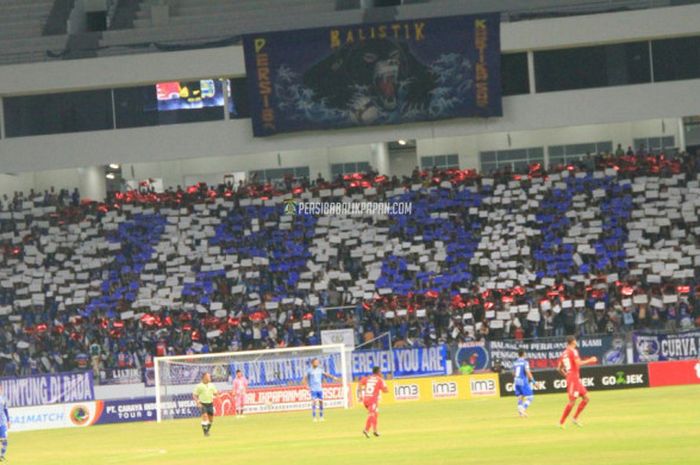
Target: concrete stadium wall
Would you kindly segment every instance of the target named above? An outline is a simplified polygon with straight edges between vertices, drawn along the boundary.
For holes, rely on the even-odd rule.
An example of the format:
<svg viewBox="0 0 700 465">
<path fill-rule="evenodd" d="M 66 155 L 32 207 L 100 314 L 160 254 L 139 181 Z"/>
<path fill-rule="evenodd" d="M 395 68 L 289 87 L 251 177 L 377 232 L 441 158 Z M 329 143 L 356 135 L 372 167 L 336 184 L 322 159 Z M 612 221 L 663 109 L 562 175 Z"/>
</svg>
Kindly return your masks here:
<svg viewBox="0 0 700 465">
<path fill-rule="evenodd" d="M 418 158 L 431 155 L 458 154 L 461 168 L 471 168 L 480 169 L 479 153 L 483 151 L 502 150 L 537 147 L 544 147 L 546 154 L 548 146 L 570 144 L 611 141 L 615 144 L 621 143 L 625 149 L 632 145 L 635 138 L 667 136 L 674 136 L 678 145 L 680 138 L 680 118 L 661 118 L 641 121 L 618 123 L 575 126 L 527 131 L 512 131 L 468 136 L 418 140 Z"/>
<path fill-rule="evenodd" d="M 666 136 L 674 136 L 678 146 L 681 140 L 680 118 L 660 118 L 640 121 L 551 128 L 528 131 L 507 131 L 452 137 L 417 139 L 416 157 L 406 154 L 390 159 L 391 174 L 407 175 L 419 164 L 422 156 L 459 154 L 460 168 L 480 169 L 479 153 L 483 151 L 513 149 L 533 147 L 547 147 L 553 145 L 609 141 L 622 144 L 626 148 L 636 138 Z M 350 162 L 368 162 L 372 165 L 372 156 L 370 143 L 350 146 L 246 154 L 235 156 L 220 156 L 161 161 L 126 163 L 122 165 L 122 173 L 125 179 L 141 180 L 149 178 L 161 178 L 165 187 L 185 186 L 187 181 L 198 180 L 221 182 L 224 173 L 247 172 L 252 170 L 308 166 L 313 179 L 320 173 L 328 179 L 331 164 Z M 66 168 L 8 175 L 0 174 L 0 195 L 31 188 L 41 191 L 50 187 L 71 189 L 82 185 L 82 168 Z M 104 160 L 106 164 L 120 158 Z M 194 152 L 192 156 L 202 152 Z"/>
<path fill-rule="evenodd" d="M 700 108 L 700 80 L 671 82 L 509 97 L 504 98 L 504 116 L 498 119 L 478 120 L 453 120 L 436 123 L 405 125 L 388 128 L 374 128 L 339 131 L 313 132 L 262 139 L 253 138 L 250 120 L 237 120 L 190 124 L 184 132 L 181 125 L 6 139 L 0 141 L 0 172 L 36 171 L 113 163 L 167 162 L 171 160 L 213 157 L 228 157 L 302 150 L 311 152 L 329 147 L 351 146 L 402 139 L 426 140 L 474 135 L 582 126 L 596 124 L 611 124 L 667 118 L 696 114 Z M 274 167 L 276 162 L 270 163 L 264 155 L 257 155 L 256 160 L 266 160 L 260 167 Z"/>
<path fill-rule="evenodd" d="M 10 195 L 17 191 L 21 191 L 28 192 L 31 188 L 38 192 L 42 192 L 53 187 L 57 191 L 63 188 L 73 190 L 73 188 L 81 186 L 82 174 L 83 168 L 70 168 L 66 169 L 37 171 L 35 172 L 6 173 L 0 174 L 0 196 L 5 195 Z M 0 161 L 0 170 L 3 170 L 3 163 Z"/>
<path fill-rule="evenodd" d="M 242 171 L 248 172 L 252 170 L 309 166 L 310 174 L 314 179 L 320 172 L 326 179 L 330 174 L 330 165 L 334 163 L 357 162 L 370 162 L 371 156 L 369 144 L 362 145 L 332 148 L 311 148 L 307 150 L 298 150 L 249 154 L 233 157 L 229 156 L 209 157 L 149 163 L 132 163 L 123 165 L 122 170 L 124 176 L 131 179 L 163 178 L 164 186 L 169 187 L 184 185 L 186 177 L 194 177 L 216 173 L 222 174 L 231 172 Z"/>
</svg>

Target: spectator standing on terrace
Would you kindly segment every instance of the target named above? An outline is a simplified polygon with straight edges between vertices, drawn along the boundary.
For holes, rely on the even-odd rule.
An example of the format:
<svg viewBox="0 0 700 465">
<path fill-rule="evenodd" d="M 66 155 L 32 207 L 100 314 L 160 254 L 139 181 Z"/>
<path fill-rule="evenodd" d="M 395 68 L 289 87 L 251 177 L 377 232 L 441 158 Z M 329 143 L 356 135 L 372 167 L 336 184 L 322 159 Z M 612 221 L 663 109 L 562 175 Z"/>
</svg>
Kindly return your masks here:
<svg viewBox="0 0 700 465">
<path fill-rule="evenodd" d="M 93 373 L 96 379 L 98 379 L 100 372 L 101 359 L 101 355 L 102 349 L 97 341 L 93 341 L 90 345 L 89 350 L 91 362 Z"/>
<path fill-rule="evenodd" d="M 75 188 L 71 196 L 71 205 L 74 207 L 78 207 L 80 204 L 80 193 L 78 189 L 79 188 Z"/>
</svg>

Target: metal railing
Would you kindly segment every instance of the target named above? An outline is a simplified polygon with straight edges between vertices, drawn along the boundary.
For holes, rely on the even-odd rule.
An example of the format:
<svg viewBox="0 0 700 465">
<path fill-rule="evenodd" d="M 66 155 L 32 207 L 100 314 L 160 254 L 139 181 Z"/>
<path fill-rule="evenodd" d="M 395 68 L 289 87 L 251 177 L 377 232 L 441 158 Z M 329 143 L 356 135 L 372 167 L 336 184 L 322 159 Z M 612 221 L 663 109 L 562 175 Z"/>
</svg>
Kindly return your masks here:
<svg viewBox="0 0 700 465">
<path fill-rule="evenodd" d="M 120 1 L 121 0 L 106 0 L 106 25 L 107 29 L 110 29 L 113 23 Z"/>
</svg>

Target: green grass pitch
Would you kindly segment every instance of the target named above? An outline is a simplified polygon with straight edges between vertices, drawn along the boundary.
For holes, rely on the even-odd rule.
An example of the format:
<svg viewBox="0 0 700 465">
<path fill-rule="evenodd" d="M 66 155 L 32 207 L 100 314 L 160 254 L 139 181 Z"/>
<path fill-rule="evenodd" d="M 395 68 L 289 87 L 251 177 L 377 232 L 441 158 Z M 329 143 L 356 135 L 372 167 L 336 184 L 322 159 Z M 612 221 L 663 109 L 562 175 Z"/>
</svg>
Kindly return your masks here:
<svg viewBox="0 0 700 465">
<path fill-rule="evenodd" d="M 229 464 L 319 465 L 366 464 L 396 465 L 429 464 L 567 464 L 604 465 L 627 464 L 700 464 L 700 386 L 593 392 L 589 406 L 582 416 L 584 427 L 580 429 L 569 423 L 563 432 L 556 426 L 565 401 L 565 395 L 541 395 L 536 397 L 527 419 L 517 418 L 514 398 L 398 404 L 381 408 L 379 423 L 381 438 L 366 439 L 361 433 L 365 417 L 363 409 L 328 410 L 325 423 L 311 423 L 310 412 L 300 412 L 253 416 L 242 419 L 217 418 L 210 437 L 204 438 L 197 419 L 154 423 L 138 423 L 11 434 L 8 458 L 11 464 L 41 465 L 164 464 L 170 465 Z"/>
</svg>

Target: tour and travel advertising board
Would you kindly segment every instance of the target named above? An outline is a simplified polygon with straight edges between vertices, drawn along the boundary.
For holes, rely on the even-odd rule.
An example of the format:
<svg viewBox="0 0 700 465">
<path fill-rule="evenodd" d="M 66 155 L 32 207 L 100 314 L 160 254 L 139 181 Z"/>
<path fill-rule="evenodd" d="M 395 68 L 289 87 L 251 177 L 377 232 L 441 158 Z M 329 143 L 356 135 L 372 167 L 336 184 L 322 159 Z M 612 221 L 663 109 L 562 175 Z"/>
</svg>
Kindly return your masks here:
<svg viewBox="0 0 700 465">
<path fill-rule="evenodd" d="M 329 129 L 429 121 L 460 117 L 493 117 L 502 115 L 500 68 L 500 14 L 476 15 L 394 21 L 276 32 L 267 32 L 243 36 L 250 105 L 254 136 L 261 137 L 295 131 Z"/>
</svg>

